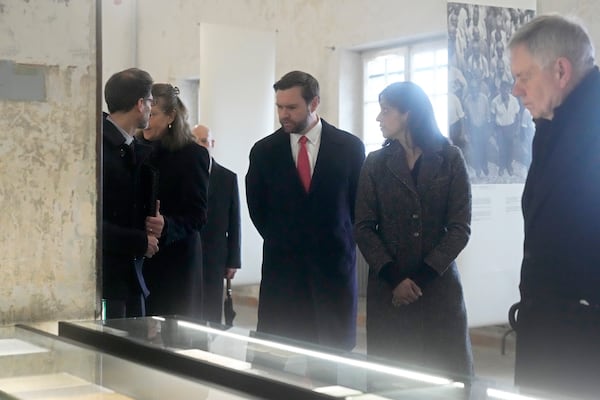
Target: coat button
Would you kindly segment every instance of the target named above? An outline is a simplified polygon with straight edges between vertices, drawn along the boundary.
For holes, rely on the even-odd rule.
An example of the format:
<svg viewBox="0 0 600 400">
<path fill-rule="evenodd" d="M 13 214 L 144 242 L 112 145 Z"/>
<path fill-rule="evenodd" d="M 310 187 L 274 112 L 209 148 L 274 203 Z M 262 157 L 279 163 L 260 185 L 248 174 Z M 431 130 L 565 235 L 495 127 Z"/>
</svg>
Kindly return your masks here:
<svg viewBox="0 0 600 400">
<path fill-rule="evenodd" d="M 122 147 L 120 150 L 120 156 L 122 159 L 125 155 L 125 151 Z"/>
<path fill-rule="evenodd" d="M 418 232 L 414 232 L 413 235 L 415 237 L 419 237 L 420 235 L 420 233 Z"/>
</svg>

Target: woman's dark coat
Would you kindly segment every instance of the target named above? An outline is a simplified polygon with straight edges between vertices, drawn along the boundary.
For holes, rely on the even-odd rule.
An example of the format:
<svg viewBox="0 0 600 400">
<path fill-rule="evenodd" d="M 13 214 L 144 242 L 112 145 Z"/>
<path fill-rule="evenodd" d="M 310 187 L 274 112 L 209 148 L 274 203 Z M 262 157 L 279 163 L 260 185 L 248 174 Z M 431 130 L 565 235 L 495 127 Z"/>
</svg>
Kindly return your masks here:
<svg viewBox="0 0 600 400">
<path fill-rule="evenodd" d="M 147 305 L 147 315 L 181 315 L 195 317 L 200 317 L 202 282 L 202 249 L 199 231 L 206 221 L 209 155 L 206 149 L 194 142 L 190 142 L 180 149 L 171 152 L 156 142 L 152 162 L 159 171 L 159 183 L 158 198 L 160 202 L 160 213 L 164 216 L 165 224 L 159 243 L 159 252 L 151 258 L 144 260 L 144 276 L 150 292 Z"/>
<path fill-rule="evenodd" d="M 472 361 L 463 296 L 455 259 L 467 243 L 470 233 L 471 203 L 470 185 L 463 157 L 458 147 L 445 144 L 421 156 L 419 171 L 415 186 L 402 145 L 395 141 L 389 145 L 368 155 L 361 173 L 356 204 L 356 241 L 369 266 L 367 313 L 367 338 L 368 354 L 392 359 L 396 362 L 414 364 L 455 374 L 472 374 Z M 379 276 L 380 269 L 390 262 L 406 276 L 412 275 L 425 263 L 440 275 L 422 287 L 423 296 L 412 304 L 399 307 L 392 306 L 392 286 Z"/>
</svg>

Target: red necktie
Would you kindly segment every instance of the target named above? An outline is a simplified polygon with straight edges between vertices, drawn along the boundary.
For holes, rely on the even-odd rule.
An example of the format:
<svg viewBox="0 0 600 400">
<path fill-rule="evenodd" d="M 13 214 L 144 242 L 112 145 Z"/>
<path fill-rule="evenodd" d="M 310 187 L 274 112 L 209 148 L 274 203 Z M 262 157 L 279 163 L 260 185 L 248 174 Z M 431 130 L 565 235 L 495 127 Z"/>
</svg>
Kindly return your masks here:
<svg viewBox="0 0 600 400">
<path fill-rule="evenodd" d="M 308 193 L 310 187 L 311 179 L 311 174 L 309 161 L 308 154 L 306 146 L 307 138 L 303 134 L 299 140 L 300 147 L 299 148 L 297 160 L 297 168 L 300 179 L 306 192 Z"/>
</svg>

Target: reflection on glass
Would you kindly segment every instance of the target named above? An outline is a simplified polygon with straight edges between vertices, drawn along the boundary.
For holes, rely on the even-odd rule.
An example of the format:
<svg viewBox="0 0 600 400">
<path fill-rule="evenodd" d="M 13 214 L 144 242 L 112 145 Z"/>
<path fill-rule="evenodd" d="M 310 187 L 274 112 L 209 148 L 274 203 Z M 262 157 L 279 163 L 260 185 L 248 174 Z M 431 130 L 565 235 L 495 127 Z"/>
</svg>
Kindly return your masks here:
<svg viewBox="0 0 600 400">
<path fill-rule="evenodd" d="M 520 394 L 512 386 L 505 384 L 496 384 L 477 378 L 464 384 L 459 377 L 445 377 L 434 371 L 413 368 L 409 365 L 388 365 L 386 360 L 369 358 L 363 354 L 338 352 L 310 344 L 254 332 L 245 329 L 198 321 L 187 321 L 174 318 L 147 317 L 120 320 L 64 322 L 58 324 L 69 326 L 70 334 L 63 333 L 66 337 L 96 346 L 108 343 L 123 343 L 123 332 L 127 341 L 137 354 L 142 354 L 149 348 L 153 349 L 151 365 L 170 368 L 182 356 L 198 365 L 193 371 L 202 371 L 204 366 L 212 364 L 219 367 L 219 377 L 225 374 L 228 382 L 234 382 L 236 377 L 253 377 L 261 387 L 276 382 L 289 385 L 293 393 L 311 393 L 350 400 L 412 399 L 417 400 L 448 399 L 473 400 L 495 399 L 516 400 L 539 400 L 552 398 L 545 395 L 533 397 Z M 115 336 L 115 331 L 122 332 L 115 341 L 107 341 L 107 336 Z M 161 340 L 149 340 L 149 332 L 155 332 Z M 161 356 L 155 355 L 158 348 Z M 188 374 L 178 369 L 177 373 Z"/>
<path fill-rule="evenodd" d="M 544 400 L 538 397 L 533 397 L 512 393 L 496 389 L 488 388 L 486 392 L 487 396 L 492 399 L 511 400 Z"/>
<path fill-rule="evenodd" d="M 185 321 L 178 321 L 178 325 L 204 332 L 225 336 L 230 338 L 260 345 L 271 348 L 293 353 L 300 354 L 327 361 L 331 361 L 342 365 L 355 366 L 367 370 L 379 372 L 404 378 L 438 385 L 452 384 L 451 380 L 441 377 L 418 372 L 374 363 L 366 361 L 356 360 L 308 349 L 253 337 L 248 337 L 236 333 L 224 331 Z"/>
</svg>

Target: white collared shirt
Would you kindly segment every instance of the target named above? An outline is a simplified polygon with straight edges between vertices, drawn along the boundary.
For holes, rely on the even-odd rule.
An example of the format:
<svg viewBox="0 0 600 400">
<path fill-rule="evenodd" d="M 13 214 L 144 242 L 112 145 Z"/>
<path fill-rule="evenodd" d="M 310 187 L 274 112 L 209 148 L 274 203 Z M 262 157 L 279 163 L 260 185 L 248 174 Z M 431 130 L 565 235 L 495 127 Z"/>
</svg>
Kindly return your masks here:
<svg viewBox="0 0 600 400">
<path fill-rule="evenodd" d="M 123 136 L 125 140 L 125 144 L 129 146 L 134 140 L 134 138 L 125 131 L 119 126 L 116 123 L 110 116 L 109 114 L 107 117 L 107 120 L 111 122 L 119 131 Z"/>
<path fill-rule="evenodd" d="M 310 165 L 311 175 L 313 174 L 317 157 L 319 152 L 322 128 L 322 124 L 319 117 L 317 124 L 308 131 L 305 135 L 307 138 L 306 146 Z M 295 165 L 297 165 L 298 152 L 300 147 L 299 140 L 302 135 L 295 133 L 290 133 L 290 141 L 292 154 Z"/>
</svg>

